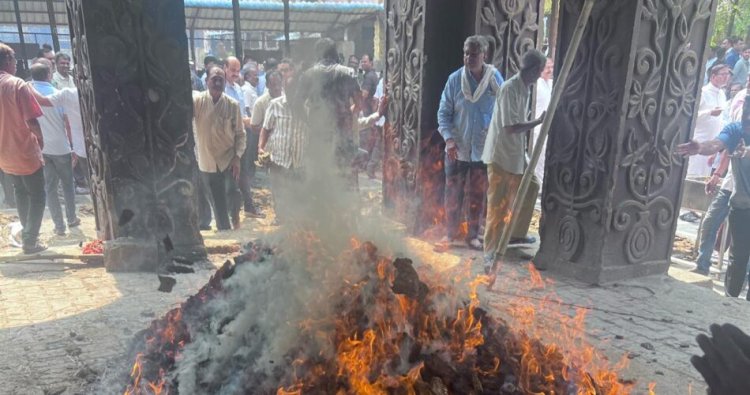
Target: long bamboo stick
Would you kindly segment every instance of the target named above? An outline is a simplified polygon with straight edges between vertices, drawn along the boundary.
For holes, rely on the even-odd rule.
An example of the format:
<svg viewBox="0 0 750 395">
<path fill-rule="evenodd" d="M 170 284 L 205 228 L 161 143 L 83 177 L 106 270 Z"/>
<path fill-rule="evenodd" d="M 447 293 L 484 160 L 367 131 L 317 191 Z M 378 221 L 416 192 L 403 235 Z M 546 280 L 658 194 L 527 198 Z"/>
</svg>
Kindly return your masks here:
<svg viewBox="0 0 750 395">
<path fill-rule="evenodd" d="M 559 101 L 566 86 L 567 80 L 585 29 L 593 7 L 596 0 L 586 0 L 583 6 L 572 37 L 570 45 L 567 50 L 561 71 L 553 86 L 553 91 L 549 106 L 538 138 L 535 144 L 530 162 L 526 168 L 513 203 L 510 221 L 506 225 L 496 250 L 498 256 L 506 253 L 510 236 L 515 225 L 536 166 L 542 151 L 543 144 L 548 134 Z M 497 260 L 495 260 L 489 274 L 495 274 L 497 267 Z"/>
<path fill-rule="evenodd" d="M 65 259 L 72 260 L 103 261 L 103 254 L 36 254 L 34 255 L 27 255 L 11 256 L 0 258 L 0 263 L 15 263 L 20 262 L 43 261 L 51 261 Z"/>
</svg>

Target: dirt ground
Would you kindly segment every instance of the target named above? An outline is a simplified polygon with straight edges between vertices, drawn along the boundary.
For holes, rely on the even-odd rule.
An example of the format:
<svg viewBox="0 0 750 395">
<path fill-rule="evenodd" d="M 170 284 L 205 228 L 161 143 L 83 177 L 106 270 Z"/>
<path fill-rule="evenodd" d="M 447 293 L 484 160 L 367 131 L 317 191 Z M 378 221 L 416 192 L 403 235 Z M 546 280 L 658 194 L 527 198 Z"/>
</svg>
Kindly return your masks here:
<svg viewBox="0 0 750 395">
<path fill-rule="evenodd" d="M 68 395 L 91 393 L 94 384 L 122 373 L 122 369 L 112 369 L 113 362 L 124 358 L 135 333 L 147 327 L 151 321 L 182 302 L 204 285 L 216 267 L 235 254 L 243 242 L 267 236 L 275 231 L 269 190 L 256 187 L 256 199 L 268 216 L 263 219 L 244 219 L 242 229 L 225 232 L 202 231 L 212 265 L 193 274 L 176 275 L 177 284 L 171 293 L 158 292 L 159 282 L 154 273 L 109 273 L 103 268 L 72 261 L 0 263 L 0 383 L 0 394 Z M 631 365 L 622 372 L 623 378 L 637 380 L 636 394 L 646 393 L 648 383 L 655 382 L 658 394 L 702 393 L 702 381 L 688 361 L 691 355 L 699 352 L 693 339 L 698 332 L 705 331 L 712 322 L 732 321 L 745 330 L 750 330 L 744 316 L 750 312 L 745 301 L 724 298 L 709 290 L 680 282 L 669 276 L 640 279 L 599 287 L 593 287 L 544 274 L 545 281 L 554 285 L 556 297 L 571 307 L 587 309 L 586 336 L 613 362 L 627 355 Z M 405 241 L 406 255 L 431 266 L 439 274 L 458 270 L 479 271 L 480 253 L 463 248 L 441 254 L 435 254 L 431 241 L 408 236 L 403 225 L 382 218 L 383 226 Z M 499 268 L 502 284 L 486 295 L 488 306 L 499 314 L 509 302 L 533 301 L 541 297 L 526 289 L 530 274 L 526 262 L 508 261 Z M 53 237 L 51 220 L 45 218 L 41 236 L 53 252 L 79 253 L 82 244 L 96 238 L 93 213 L 89 200 L 81 198 L 79 211 L 83 224 L 64 237 Z M 364 214 L 379 216 L 382 203 L 380 182 L 361 178 L 361 199 Z M 19 249 L 8 246 L 4 235 L 0 244 L 0 260 L 19 255 Z M 0 210 L 0 222 L 13 222 L 14 210 Z M 680 240 L 680 250 L 690 249 L 689 241 Z M 532 227 L 538 227 L 538 216 L 534 216 Z M 104 393 L 122 393 L 119 388 Z"/>
</svg>

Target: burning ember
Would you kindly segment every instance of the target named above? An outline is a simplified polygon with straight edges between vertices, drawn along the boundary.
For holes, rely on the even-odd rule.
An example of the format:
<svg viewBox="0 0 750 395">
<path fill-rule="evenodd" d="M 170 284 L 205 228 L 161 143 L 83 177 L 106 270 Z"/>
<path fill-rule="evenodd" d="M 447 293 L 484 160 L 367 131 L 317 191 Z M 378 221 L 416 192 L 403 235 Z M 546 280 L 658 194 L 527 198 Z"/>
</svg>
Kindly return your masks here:
<svg viewBox="0 0 750 395">
<path fill-rule="evenodd" d="M 338 255 L 321 247 L 318 241 L 308 235 L 299 241 L 316 253 L 296 259 L 283 251 L 258 244 L 249 244 L 233 265 L 227 262 L 196 295 L 155 322 L 143 334 L 143 349 L 137 354 L 125 394 L 329 394 L 627 394 L 633 385 L 620 382 L 614 372 L 593 367 L 590 356 L 570 357 L 559 345 L 542 343 L 533 333 L 511 328 L 504 320 L 492 318 L 480 306 L 477 289 L 488 281 L 485 276 L 466 281 L 466 298 L 459 297 L 460 282 L 423 281 L 409 259 L 391 259 L 379 254 L 374 244 L 352 241 L 352 248 Z M 315 264 L 328 260 L 342 263 L 333 271 Z M 517 305 L 516 312 L 533 320 L 534 314 Z M 543 287 L 541 276 L 531 281 Z"/>
</svg>

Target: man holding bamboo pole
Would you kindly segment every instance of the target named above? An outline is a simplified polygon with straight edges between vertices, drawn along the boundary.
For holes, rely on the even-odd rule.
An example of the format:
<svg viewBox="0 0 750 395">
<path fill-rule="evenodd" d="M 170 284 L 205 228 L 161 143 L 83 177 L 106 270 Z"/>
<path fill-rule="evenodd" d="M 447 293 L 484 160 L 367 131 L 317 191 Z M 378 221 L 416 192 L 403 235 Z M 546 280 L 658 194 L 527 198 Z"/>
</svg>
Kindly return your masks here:
<svg viewBox="0 0 750 395">
<path fill-rule="evenodd" d="M 493 114 L 483 152 L 482 159 L 487 166 L 488 181 L 487 198 L 487 214 L 484 238 L 484 265 L 486 272 L 493 266 L 499 242 L 506 225 L 511 220 L 511 209 L 528 161 L 526 154 L 526 132 L 543 122 L 545 112 L 537 119 L 529 120 L 529 102 L 531 95 L 530 86 L 539 79 L 546 63 L 546 58 L 540 51 L 533 49 L 523 55 L 521 71 L 503 84 L 497 97 Z M 533 215 L 533 204 L 520 210 L 519 217 Z M 521 224 L 530 222 L 521 218 Z M 537 190 L 539 184 L 536 180 Z"/>
</svg>

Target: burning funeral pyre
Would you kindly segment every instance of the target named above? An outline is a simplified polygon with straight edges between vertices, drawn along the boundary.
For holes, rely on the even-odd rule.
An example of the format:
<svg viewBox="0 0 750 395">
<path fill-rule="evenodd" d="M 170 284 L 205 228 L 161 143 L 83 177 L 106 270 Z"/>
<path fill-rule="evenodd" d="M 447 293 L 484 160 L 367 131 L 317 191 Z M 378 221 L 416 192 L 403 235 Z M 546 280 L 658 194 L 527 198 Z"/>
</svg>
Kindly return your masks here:
<svg viewBox="0 0 750 395">
<path fill-rule="evenodd" d="M 428 279 L 428 272 L 418 274 L 411 260 L 382 256 L 373 244 L 352 240 L 350 248 L 339 254 L 327 249 L 309 233 L 296 240 L 307 253 L 301 255 L 259 244 L 249 244 L 232 265 L 228 261 L 195 296 L 153 323 L 141 336 L 143 342 L 135 360 L 125 394 L 516 394 L 627 394 L 633 385 L 621 382 L 611 370 L 592 371 L 555 344 L 545 344 L 525 331 L 512 328 L 503 320 L 491 317 L 480 305 L 476 289 L 489 281 L 484 276 L 466 280 L 465 295 L 460 295 L 460 283 Z"/>
</svg>

